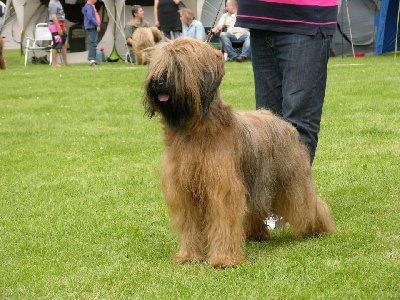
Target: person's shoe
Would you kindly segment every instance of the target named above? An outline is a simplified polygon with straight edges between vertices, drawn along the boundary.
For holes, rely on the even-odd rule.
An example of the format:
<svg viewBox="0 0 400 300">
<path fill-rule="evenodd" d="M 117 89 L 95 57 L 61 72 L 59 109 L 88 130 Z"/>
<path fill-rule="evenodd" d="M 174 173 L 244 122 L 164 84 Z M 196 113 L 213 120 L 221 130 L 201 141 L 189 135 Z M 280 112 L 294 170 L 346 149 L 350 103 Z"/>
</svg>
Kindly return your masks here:
<svg viewBox="0 0 400 300">
<path fill-rule="evenodd" d="M 90 61 L 90 66 L 94 67 L 99 65 L 98 64 L 96 61 L 92 61 L 91 63 Z"/>
<path fill-rule="evenodd" d="M 235 59 L 236 62 L 242 62 L 246 60 L 247 58 L 243 56 L 237 56 Z"/>
</svg>

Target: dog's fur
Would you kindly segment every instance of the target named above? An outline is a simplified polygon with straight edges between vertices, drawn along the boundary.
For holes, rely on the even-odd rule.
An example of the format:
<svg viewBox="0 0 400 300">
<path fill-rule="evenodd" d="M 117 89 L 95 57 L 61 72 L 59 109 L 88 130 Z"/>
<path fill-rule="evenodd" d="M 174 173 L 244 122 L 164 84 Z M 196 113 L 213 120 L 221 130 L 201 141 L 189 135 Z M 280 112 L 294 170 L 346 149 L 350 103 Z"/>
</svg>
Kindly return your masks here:
<svg viewBox="0 0 400 300">
<path fill-rule="evenodd" d="M 5 70 L 7 68 L 6 61 L 3 54 L 3 39 L 1 35 L 0 37 L 0 69 Z"/>
<path fill-rule="evenodd" d="M 265 110 L 237 113 L 221 99 L 219 89 L 224 73 L 224 59 L 221 53 L 205 43 L 192 39 L 180 38 L 174 41 L 157 45 L 152 55 L 145 83 L 144 107 L 150 117 L 159 112 L 164 128 L 166 150 L 162 162 L 162 186 L 173 227 L 178 231 L 180 238 L 180 248 L 173 260 L 180 263 L 196 260 L 207 260 L 213 267 L 222 268 L 239 264 L 244 260 L 244 240 L 264 240 L 269 236 L 264 220 L 271 214 L 283 216 L 295 234 L 311 235 L 334 232 L 334 226 L 328 205 L 317 195 L 312 177 L 308 149 L 301 143 L 296 129 L 287 122 Z"/>
<path fill-rule="evenodd" d="M 154 46 L 161 41 L 162 37 L 162 33 L 158 28 L 154 27 L 147 28 L 145 27 L 138 27 L 134 32 L 132 36 L 133 42 L 133 48 L 135 55 L 136 65 L 143 65 L 148 64 L 150 56 L 150 52 L 145 50 Z"/>
</svg>

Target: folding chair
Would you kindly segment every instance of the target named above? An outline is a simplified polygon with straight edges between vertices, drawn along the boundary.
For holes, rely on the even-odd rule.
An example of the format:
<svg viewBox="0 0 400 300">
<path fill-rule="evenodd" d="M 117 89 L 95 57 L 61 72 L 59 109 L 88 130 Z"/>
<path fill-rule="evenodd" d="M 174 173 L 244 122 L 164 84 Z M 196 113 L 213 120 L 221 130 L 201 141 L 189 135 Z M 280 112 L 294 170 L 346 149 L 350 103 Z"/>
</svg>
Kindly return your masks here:
<svg viewBox="0 0 400 300">
<path fill-rule="evenodd" d="M 51 52 L 52 44 L 52 35 L 48 27 L 48 23 L 38 23 L 35 28 L 34 38 L 27 37 L 27 39 L 25 51 L 25 65 L 26 67 L 29 52 L 33 52 L 35 55 L 35 51 L 46 51 L 50 52 L 50 57 L 49 61 L 51 65 L 52 59 L 52 50 Z"/>
</svg>

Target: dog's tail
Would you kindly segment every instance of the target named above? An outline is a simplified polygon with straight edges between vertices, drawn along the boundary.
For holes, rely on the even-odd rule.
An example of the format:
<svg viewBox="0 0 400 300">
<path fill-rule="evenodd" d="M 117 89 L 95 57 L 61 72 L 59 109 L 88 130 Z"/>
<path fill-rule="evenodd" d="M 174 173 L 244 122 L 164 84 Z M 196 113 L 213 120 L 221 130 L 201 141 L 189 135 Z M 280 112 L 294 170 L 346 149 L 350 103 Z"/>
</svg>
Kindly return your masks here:
<svg viewBox="0 0 400 300">
<path fill-rule="evenodd" d="M 334 223 L 332 219 L 330 209 L 328 205 L 319 197 L 317 197 L 316 210 L 315 218 L 313 228 L 312 228 L 310 233 L 312 234 L 327 233 L 333 233 L 335 229 Z"/>
<path fill-rule="evenodd" d="M 312 236 L 324 233 L 333 233 L 335 229 L 334 223 L 332 219 L 329 206 L 317 195 L 313 191 L 304 197 L 302 201 L 288 202 L 288 199 L 292 199 L 294 197 L 283 197 L 278 200 L 279 206 L 274 206 L 273 213 L 284 218 L 285 221 L 289 222 L 291 229 L 295 235 L 305 235 Z M 297 201 L 301 195 L 296 197 Z"/>
</svg>

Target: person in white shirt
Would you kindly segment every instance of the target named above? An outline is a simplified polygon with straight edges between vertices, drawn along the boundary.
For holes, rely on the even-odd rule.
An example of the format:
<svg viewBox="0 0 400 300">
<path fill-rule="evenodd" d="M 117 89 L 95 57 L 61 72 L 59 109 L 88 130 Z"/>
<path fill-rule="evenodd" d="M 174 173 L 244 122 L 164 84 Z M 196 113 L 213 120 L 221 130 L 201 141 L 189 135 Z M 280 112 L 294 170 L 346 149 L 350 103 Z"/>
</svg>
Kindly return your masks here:
<svg viewBox="0 0 400 300">
<path fill-rule="evenodd" d="M 226 3 L 226 8 L 227 12 L 223 14 L 218 23 L 213 29 L 212 27 L 212 33 L 219 34 L 219 36 L 222 48 L 226 51 L 229 60 L 233 60 L 238 62 L 242 62 L 250 58 L 251 53 L 250 40 L 250 33 L 248 28 L 235 27 L 236 18 L 237 14 L 237 7 L 238 3 L 237 0 L 228 0 Z M 232 46 L 232 41 L 238 41 L 243 42 L 242 52 L 239 56 L 236 51 Z M 223 32 L 224 27 L 226 27 L 226 32 Z"/>
</svg>

